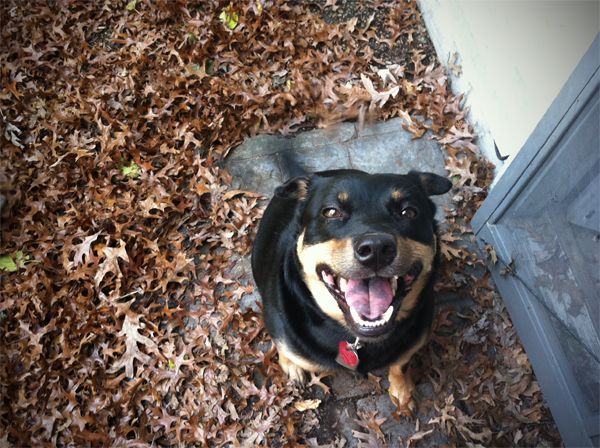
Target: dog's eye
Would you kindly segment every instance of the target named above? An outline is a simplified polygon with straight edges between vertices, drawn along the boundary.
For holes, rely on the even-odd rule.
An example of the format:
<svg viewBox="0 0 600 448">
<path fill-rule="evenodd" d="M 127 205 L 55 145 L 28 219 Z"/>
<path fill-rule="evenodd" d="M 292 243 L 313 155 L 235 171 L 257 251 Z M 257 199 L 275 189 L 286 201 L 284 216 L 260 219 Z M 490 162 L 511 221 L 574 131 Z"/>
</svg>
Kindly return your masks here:
<svg viewBox="0 0 600 448">
<path fill-rule="evenodd" d="M 322 214 L 325 218 L 332 219 L 338 219 L 343 217 L 343 212 L 338 209 L 334 207 L 327 207 L 322 210 Z"/>
<path fill-rule="evenodd" d="M 404 207 L 401 212 L 401 216 L 408 219 L 412 219 L 416 218 L 417 214 L 418 214 L 417 210 L 413 207 Z"/>
</svg>

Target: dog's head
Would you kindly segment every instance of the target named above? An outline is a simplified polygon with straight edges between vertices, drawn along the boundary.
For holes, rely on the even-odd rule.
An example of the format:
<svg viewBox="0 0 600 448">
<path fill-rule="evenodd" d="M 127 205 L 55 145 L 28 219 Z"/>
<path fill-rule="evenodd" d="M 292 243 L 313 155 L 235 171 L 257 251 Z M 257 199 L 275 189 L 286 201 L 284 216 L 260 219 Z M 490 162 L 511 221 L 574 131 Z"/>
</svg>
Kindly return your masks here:
<svg viewBox="0 0 600 448">
<path fill-rule="evenodd" d="M 451 188 L 451 181 L 432 173 L 411 172 L 407 175 L 377 174 L 373 175 L 353 170 L 335 170 L 293 179 L 277 189 L 277 195 L 297 200 L 300 230 L 296 245 L 296 251 L 302 276 L 318 307 L 329 316 L 346 326 L 352 333 L 362 338 L 383 338 L 392 331 L 396 322 L 407 316 L 414 307 L 433 267 L 436 251 L 435 220 L 435 208 L 428 196 L 443 194 Z"/>
</svg>

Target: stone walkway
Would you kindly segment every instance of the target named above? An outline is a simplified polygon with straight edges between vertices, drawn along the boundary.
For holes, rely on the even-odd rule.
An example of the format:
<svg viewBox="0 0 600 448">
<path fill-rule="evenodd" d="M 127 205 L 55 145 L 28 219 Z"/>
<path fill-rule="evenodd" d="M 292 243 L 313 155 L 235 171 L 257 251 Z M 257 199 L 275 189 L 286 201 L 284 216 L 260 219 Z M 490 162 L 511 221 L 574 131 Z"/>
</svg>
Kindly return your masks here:
<svg viewBox="0 0 600 448">
<path fill-rule="evenodd" d="M 227 159 L 226 166 L 233 176 L 235 188 L 258 192 L 270 198 L 275 187 L 284 181 L 276 154 L 285 150 L 295 151 L 304 167 L 311 171 L 340 168 L 356 168 L 372 173 L 394 173 L 403 174 L 412 169 L 445 175 L 443 150 L 433 141 L 425 138 L 413 140 L 411 134 L 403 129 L 401 118 L 388 121 L 371 125 L 359 130 L 356 124 L 346 123 L 324 130 L 315 130 L 299 134 L 291 138 L 271 135 L 260 135 L 248 140 L 233 151 Z M 411 418 L 395 419 L 392 415 L 395 409 L 387 394 L 387 371 L 383 370 L 374 374 L 382 378 L 380 391 L 374 381 L 356 377 L 348 372 L 341 372 L 325 380 L 331 385 L 332 394 L 324 396 L 318 391 L 316 396 L 323 400 L 317 412 L 320 422 L 319 431 L 313 435 L 321 442 L 334 440 L 338 436 L 345 438 L 349 447 L 356 447 L 358 440 L 351 435 L 353 430 L 363 430 L 356 424 L 357 412 L 378 410 L 378 417 L 389 417 L 382 427 L 390 446 L 398 446 L 399 437 L 406 441 L 415 431 L 415 421 Z M 230 275 L 246 285 L 252 278 L 249 257 L 238 259 Z M 437 219 L 441 222 L 444 216 L 443 208 L 449 205 L 451 193 L 433 198 L 438 207 Z M 418 392 L 423 396 L 431 396 L 433 389 L 430 383 L 416 379 Z M 256 292 L 243 298 L 242 308 L 252 307 L 257 311 L 256 302 L 261 299 Z M 459 307 L 465 304 L 452 298 L 443 298 L 437 305 Z M 448 443 L 443 433 L 438 433 L 428 440 L 438 446 Z M 422 423 L 427 422 L 432 415 L 418 415 Z"/>
<path fill-rule="evenodd" d="M 320 171 L 328 169 L 345 168 L 359 169 L 372 173 L 391 173 L 404 174 L 411 170 L 427 171 L 442 175 L 446 175 L 443 153 L 435 142 L 426 138 L 413 140 L 412 135 L 402 128 L 402 119 L 398 118 L 364 127 L 360 132 L 355 123 L 344 123 L 331 128 L 306 132 L 290 137 L 271 135 L 259 135 L 248 140 L 233 151 L 228 158 L 226 164 L 234 179 L 234 187 L 241 189 L 258 192 L 268 197 L 272 195 L 274 188 L 284 181 L 276 154 L 288 149 L 297 153 L 304 167 L 309 171 Z M 450 203 L 450 192 L 445 195 L 433 198 L 438 207 L 437 220 L 442 220 L 444 215 L 442 207 Z"/>
</svg>

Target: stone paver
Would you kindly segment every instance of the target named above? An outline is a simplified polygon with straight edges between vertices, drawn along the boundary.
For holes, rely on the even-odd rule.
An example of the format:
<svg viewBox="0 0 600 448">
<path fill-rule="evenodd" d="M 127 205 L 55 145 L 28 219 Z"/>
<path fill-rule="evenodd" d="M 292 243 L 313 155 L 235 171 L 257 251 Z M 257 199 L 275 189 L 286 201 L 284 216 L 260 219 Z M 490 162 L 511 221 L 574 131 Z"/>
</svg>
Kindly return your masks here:
<svg viewBox="0 0 600 448">
<path fill-rule="evenodd" d="M 356 168 L 372 173 L 389 173 L 404 174 L 410 170 L 427 171 L 445 175 L 443 152 L 434 141 L 424 138 L 413 140 L 412 135 L 403 129 L 401 119 L 394 119 L 386 122 L 373 124 L 360 129 L 354 123 L 343 123 L 332 128 L 315 130 L 288 137 L 269 135 L 260 135 L 248 140 L 233 151 L 226 161 L 226 167 L 233 176 L 235 188 L 259 192 L 269 199 L 275 188 L 284 181 L 277 157 L 278 153 L 291 150 L 297 153 L 302 164 L 308 171 L 316 171 L 339 168 Z M 380 417 L 388 418 L 382 427 L 390 446 L 400 446 L 399 440 L 406 441 L 414 432 L 414 420 L 404 418 L 397 421 L 392 415 L 395 409 L 387 393 L 387 371 L 374 372 L 381 377 L 382 392 L 378 392 L 373 382 L 347 372 L 340 372 L 331 378 L 332 397 L 326 399 L 318 412 L 321 423 L 336 422 L 328 431 L 334 430 L 347 440 L 347 447 L 356 447 L 358 442 L 352 435 L 352 431 L 361 430 L 355 421 L 359 412 L 377 409 Z M 228 275 L 244 284 L 252 280 L 249 256 L 238 258 Z M 257 292 L 242 297 L 241 308 L 258 310 L 259 296 Z M 444 215 L 443 208 L 451 203 L 449 194 L 433 198 L 438 207 L 437 219 L 441 221 Z M 440 302 L 440 306 L 465 306 L 463 298 L 446 295 Z M 431 396 L 433 389 L 429 383 L 420 383 L 417 388 L 423 396 Z M 448 442 L 442 433 L 435 433 L 432 440 L 438 446 Z M 431 415 L 420 415 L 421 422 L 425 423 Z"/>
<path fill-rule="evenodd" d="M 284 181 L 277 154 L 283 151 L 291 150 L 297 153 L 305 168 L 310 171 L 317 171 L 340 168 L 354 168 L 373 173 L 387 173 L 404 174 L 411 170 L 428 171 L 445 176 L 444 157 L 438 144 L 426 137 L 414 140 L 411 134 L 402 128 L 402 119 L 398 118 L 364 127 L 359 131 L 354 123 L 343 123 L 330 129 L 320 129 L 302 133 L 294 137 L 286 137 L 271 135 L 260 135 L 248 140 L 233 151 L 225 163 L 234 178 L 234 187 L 258 192 L 268 197 L 272 195 L 273 189 Z M 443 208 L 450 203 L 450 193 L 432 198 L 438 206 L 438 221 L 444 218 Z"/>
<path fill-rule="evenodd" d="M 332 382 L 332 388 L 336 395 L 337 399 L 343 399 L 361 397 L 370 394 L 374 394 L 376 390 L 375 384 L 364 377 L 347 372 L 342 371 L 333 376 Z"/>
</svg>

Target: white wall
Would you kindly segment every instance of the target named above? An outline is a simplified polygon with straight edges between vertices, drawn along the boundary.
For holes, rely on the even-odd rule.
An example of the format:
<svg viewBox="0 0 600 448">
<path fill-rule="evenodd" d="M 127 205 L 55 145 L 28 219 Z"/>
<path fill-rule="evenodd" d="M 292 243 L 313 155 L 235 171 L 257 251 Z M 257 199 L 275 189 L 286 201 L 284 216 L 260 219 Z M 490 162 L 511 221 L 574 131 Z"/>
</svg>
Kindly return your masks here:
<svg viewBox="0 0 600 448">
<path fill-rule="evenodd" d="M 523 145 L 558 93 L 600 29 L 600 0 L 554 0 L 550 1 L 418 0 L 427 27 L 441 62 L 445 64 L 456 54 L 463 74 L 457 76 L 451 75 L 455 93 L 465 92 L 473 121 L 480 136 L 480 146 L 485 155 L 497 166 L 497 175 L 501 174 Z M 494 141 L 502 155 L 510 155 L 505 162 L 498 161 L 494 149 Z"/>
</svg>

